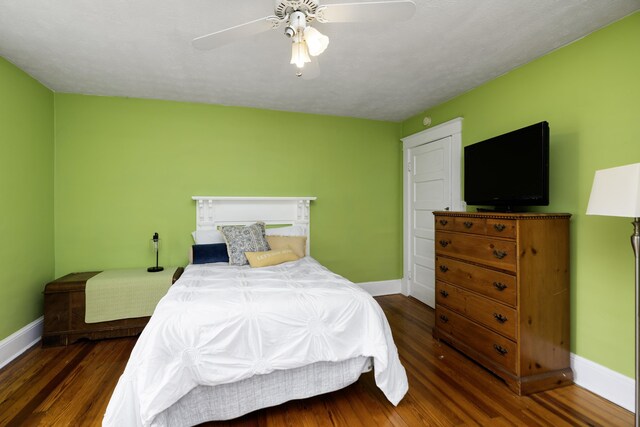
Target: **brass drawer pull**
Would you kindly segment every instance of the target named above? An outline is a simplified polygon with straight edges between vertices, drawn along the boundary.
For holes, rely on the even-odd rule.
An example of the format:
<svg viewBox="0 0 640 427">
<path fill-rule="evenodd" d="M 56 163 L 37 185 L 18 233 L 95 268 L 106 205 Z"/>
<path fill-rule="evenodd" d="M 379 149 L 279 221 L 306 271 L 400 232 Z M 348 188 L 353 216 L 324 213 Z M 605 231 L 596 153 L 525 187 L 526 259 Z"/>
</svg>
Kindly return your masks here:
<svg viewBox="0 0 640 427">
<path fill-rule="evenodd" d="M 442 273 L 446 273 L 449 269 L 446 265 L 440 265 L 439 268 Z"/>
<path fill-rule="evenodd" d="M 501 232 L 506 228 L 506 225 L 502 224 L 494 224 L 494 227 L 496 231 Z"/>
<path fill-rule="evenodd" d="M 499 291 L 504 291 L 507 287 L 508 286 L 504 284 L 499 282 L 493 282 L 493 286 Z"/>
<path fill-rule="evenodd" d="M 441 290 L 440 293 L 444 298 L 448 297 L 449 293 L 445 290 Z"/>
<path fill-rule="evenodd" d="M 440 240 L 439 242 L 442 247 L 445 248 L 447 247 L 450 242 L 451 241 L 444 240 Z"/>
<path fill-rule="evenodd" d="M 444 219 L 442 219 L 439 221 L 442 226 L 446 226 L 448 223 L 448 221 Z"/>
<path fill-rule="evenodd" d="M 469 229 L 473 226 L 473 222 L 467 221 L 466 221 L 463 223 L 466 228 Z"/>
<path fill-rule="evenodd" d="M 507 252 L 503 251 L 494 250 L 493 253 L 495 257 L 499 259 L 503 259 L 506 255 L 507 257 Z"/>
<path fill-rule="evenodd" d="M 444 323 L 447 323 L 449 319 L 448 318 L 446 315 L 441 315 L 439 316 L 440 320 Z"/>
<path fill-rule="evenodd" d="M 494 344 L 493 347 L 500 355 L 505 356 L 508 352 L 509 351 L 505 348 L 497 344 Z"/>
<path fill-rule="evenodd" d="M 493 314 L 494 318 L 500 323 L 502 324 L 506 322 L 508 320 L 507 317 L 503 316 L 502 314 L 494 313 Z"/>
</svg>

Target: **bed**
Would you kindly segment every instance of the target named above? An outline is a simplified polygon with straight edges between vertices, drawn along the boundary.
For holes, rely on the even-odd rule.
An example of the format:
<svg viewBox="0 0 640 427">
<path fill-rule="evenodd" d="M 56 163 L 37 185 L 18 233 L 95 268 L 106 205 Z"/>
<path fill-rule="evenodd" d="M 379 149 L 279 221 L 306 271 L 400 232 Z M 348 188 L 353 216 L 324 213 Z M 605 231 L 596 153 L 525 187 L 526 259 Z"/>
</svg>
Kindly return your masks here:
<svg viewBox="0 0 640 427">
<path fill-rule="evenodd" d="M 158 305 L 149 323 L 141 335 L 112 396 L 103 421 L 106 426 L 194 425 L 208 421 L 234 418 L 257 409 L 340 389 L 356 381 L 361 373 L 373 368 L 376 383 L 392 404 L 397 405 L 408 389 L 406 374 L 400 362 L 387 320 L 379 306 L 368 293 L 346 279 L 328 270 L 310 256 L 298 260 L 264 268 L 223 264 L 190 265 Z M 225 224 L 249 224 L 259 219 L 270 225 L 303 225 L 309 238 L 309 204 L 314 198 L 238 198 L 194 197 L 196 204 L 196 230 L 212 229 Z"/>
</svg>

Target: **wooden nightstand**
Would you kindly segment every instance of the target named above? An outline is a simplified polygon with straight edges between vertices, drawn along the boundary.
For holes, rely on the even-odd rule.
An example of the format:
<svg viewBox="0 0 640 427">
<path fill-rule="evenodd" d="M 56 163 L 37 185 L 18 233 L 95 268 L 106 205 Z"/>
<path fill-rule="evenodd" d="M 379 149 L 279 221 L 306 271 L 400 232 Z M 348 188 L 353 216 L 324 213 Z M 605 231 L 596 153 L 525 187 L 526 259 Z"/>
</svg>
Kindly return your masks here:
<svg viewBox="0 0 640 427">
<path fill-rule="evenodd" d="M 87 280 L 101 272 L 91 272 L 72 273 L 46 284 L 44 292 L 44 328 L 42 340 L 42 346 L 55 346 L 71 344 L 83 338 L 93 340 L 138 335 L 144 328 L 151 317 L 142 317 L 94 323 L 85 323 L 85 288 Z M 184 271 L 183 267 L 178 267 L 173 276 L 172 283 L 175 283 Z"/>
</svg>

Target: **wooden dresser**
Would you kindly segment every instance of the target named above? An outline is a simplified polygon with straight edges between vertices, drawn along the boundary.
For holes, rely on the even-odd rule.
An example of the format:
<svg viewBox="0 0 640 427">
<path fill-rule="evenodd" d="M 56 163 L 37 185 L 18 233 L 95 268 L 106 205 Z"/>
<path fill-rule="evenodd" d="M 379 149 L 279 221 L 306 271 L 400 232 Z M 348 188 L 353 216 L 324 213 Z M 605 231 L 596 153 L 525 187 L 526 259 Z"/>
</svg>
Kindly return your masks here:
<svg viewBox="0 0 640 427">
<path fill-rule="evenodd" d="M 435 212 L 436 294 L 436 323 L 433 333 L 434 337 L 450 344 L 501 377 L 514 392 L 523 395 L 571 384 L 573 376 L 570 366 L 569 224 L 570 214 L 541 214 L 527 213 L 515 214 L 491 213 Z"/>
</svg>

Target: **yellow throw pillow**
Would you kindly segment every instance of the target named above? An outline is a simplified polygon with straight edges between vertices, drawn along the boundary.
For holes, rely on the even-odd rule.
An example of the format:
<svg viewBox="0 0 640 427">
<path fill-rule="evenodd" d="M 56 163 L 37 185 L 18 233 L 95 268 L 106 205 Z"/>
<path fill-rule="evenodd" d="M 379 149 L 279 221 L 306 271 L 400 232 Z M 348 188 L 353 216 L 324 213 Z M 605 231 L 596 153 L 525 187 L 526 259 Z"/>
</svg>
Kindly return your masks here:
<svg viewBox="0 0 640 427">
<path fill-rule="evenodd" d="M 279 250 L 289 248 L 293 250 L 296 255 L 300 258 L 304 257 L 306 253 L 306 236 L 285 236 L 267 235 L 266 238 L 271 250 Z"/>
<path fill-rule="evenodd" d="M 277 265 L 289 261 L 294 261 L 300 259 L 291 248 L 285 248 L 287 249 L 265 251 L 261 252 L 245 252 L 245 255 L 248 260 L 251 267 L 253 268 Z"/>
</svg>

